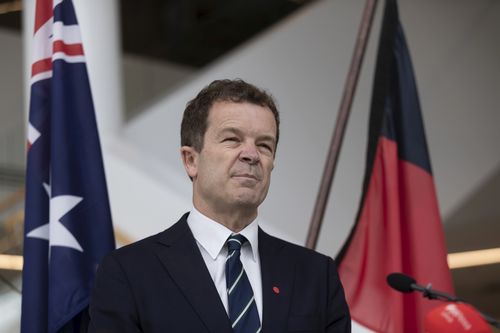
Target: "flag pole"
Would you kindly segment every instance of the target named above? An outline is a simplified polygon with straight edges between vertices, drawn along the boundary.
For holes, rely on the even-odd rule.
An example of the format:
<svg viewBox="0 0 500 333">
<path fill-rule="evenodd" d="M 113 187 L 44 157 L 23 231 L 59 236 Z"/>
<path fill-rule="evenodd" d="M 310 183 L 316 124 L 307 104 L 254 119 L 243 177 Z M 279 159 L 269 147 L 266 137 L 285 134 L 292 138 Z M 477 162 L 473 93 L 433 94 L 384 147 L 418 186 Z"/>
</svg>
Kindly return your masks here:
<svg viewBox="0 0 500 333">
<path fill-rule="evenodd" d="M 316 248 L 318 238 L 321 227 L 335 172 L 347 123 L 349 117 L 362 63 L 371 29 L 376 6 L 378 0 L 367 0 L 364 9 L 349 70 L 344 87 L 343 94 L 336 121 L 334 132 L 330 143 L 330 147 L 324 169 L 313 213 L 308 232 L 306 243 L 306 247 L 312 249 Z"/>
</svg>

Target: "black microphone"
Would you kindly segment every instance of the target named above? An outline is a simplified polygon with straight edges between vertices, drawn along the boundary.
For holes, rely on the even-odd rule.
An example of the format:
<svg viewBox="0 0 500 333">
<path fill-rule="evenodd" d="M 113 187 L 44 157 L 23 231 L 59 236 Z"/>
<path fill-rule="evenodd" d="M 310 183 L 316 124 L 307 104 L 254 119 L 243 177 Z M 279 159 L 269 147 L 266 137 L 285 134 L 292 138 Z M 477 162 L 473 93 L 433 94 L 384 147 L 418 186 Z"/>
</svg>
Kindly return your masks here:
<svg viewBox="0 0 500 333">
<path fill-rule="evenodd" d="M 424 286 L 417 284 L 415 279 L 409 276 L 402 273 L 392 273 L 387 276 L 387 283 L 394 289 L 401 292 L 408 293 L 415 291 L 422 292 L 424 297 L 431 299 L 438 299 L 448 301 L 457 302 L 462 301 L 458 297 L 433 289 L 431 284 Z"/>
<path fill-rule="evenodd" d="M 406 293 L 413 292 L 414 290 L 410 287 L 415 284 L 416 284 L 416 280 L 411 277 L 401 273 L 392 273 L 387 276 L 387 282 L 393 289 Z"/>
</svg>

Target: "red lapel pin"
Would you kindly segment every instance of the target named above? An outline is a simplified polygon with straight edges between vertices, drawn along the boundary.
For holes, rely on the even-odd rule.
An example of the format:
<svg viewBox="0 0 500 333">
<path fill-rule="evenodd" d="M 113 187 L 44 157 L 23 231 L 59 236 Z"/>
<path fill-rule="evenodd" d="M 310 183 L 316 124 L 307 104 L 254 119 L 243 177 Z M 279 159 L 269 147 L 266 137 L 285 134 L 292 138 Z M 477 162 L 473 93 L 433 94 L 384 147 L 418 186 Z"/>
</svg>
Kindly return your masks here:
<svg viewBox="0 0 500 333">
<path fill-rule="evenodd" d="M 272 288 L 275 294 L 279 294 L 280 292 L 279 288 L 275 286 Z"/>
</svg>

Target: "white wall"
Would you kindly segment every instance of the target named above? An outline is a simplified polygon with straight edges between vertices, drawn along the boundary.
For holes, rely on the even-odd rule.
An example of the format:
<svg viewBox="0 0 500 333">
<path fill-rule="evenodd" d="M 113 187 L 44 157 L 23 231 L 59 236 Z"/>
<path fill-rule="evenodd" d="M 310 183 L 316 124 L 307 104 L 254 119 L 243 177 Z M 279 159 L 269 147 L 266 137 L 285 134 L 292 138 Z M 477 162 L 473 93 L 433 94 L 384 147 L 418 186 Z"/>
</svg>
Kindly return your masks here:
<svg viewBox="0 0 500 333">
<path fill-rule="evenodd" d="M 22 50 L 22 45 L 19 33 L 8 30 L 0 29 L 0 43 L 1 47 L 0 56 L 0 157 L 0 164 L 21 168 L 24 164 L 24 149 L 26 141 L 22 130 L 24 118 L 23 115 L 23 78 L 22 76 L 23 66 L 21 54 Z"/>
</svg>

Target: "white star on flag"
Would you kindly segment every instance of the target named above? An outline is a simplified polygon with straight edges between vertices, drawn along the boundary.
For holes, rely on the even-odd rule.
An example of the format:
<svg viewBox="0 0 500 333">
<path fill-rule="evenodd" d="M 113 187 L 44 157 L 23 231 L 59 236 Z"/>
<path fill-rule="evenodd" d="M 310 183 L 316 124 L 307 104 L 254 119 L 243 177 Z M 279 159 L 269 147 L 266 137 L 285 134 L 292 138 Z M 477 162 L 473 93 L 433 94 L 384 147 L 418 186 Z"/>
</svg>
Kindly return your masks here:
<svg viewBox="0 0 500 333">
<path fill-rule="evenodd" d="M 28 123 L 28 141 L 29 145 L 33 145 L 38 139 L 41 135 L 41 133 L 30 123 Z"/>
<path fill-rule="evenodd" d="M 51 190 L 50 185 L 43 183 L 44 187 L 50 199 L 50 214 L 49 223 L 45 224 L 30 231 L 27 235 L 27 237 L 42 239 L 49 241 L 49 246 L 59 246 L 71 248 L 83 252 L 83 250 L 80 244 L 67 228 L 59 220 L 64 216 L 78 204 L 84 199 L 84 198 L 70 195 L 62 195 L 54 197 L 51 197 Z"/>
</svg>

